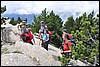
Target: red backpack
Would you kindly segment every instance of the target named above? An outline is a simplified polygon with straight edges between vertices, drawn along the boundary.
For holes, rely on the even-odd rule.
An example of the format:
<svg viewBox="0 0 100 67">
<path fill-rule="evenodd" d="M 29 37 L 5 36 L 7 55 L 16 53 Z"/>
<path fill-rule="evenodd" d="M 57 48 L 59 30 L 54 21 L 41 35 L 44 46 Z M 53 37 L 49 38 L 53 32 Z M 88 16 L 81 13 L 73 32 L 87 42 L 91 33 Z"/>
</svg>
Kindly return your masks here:
<svg viewBox="0 0 100 67">
<path fill-rule="evenodd" d="M 28 29 L 28 34 L 31 40 L 34 38 L 30 31 L 30 29 Z"/>
<path fill-rule="evenodd" d="M 51 36 L 49 38 L 53 37 L 52 36 L 52 32 L 50 31 L 48 31 L 48 34 Z"/>
</svg>

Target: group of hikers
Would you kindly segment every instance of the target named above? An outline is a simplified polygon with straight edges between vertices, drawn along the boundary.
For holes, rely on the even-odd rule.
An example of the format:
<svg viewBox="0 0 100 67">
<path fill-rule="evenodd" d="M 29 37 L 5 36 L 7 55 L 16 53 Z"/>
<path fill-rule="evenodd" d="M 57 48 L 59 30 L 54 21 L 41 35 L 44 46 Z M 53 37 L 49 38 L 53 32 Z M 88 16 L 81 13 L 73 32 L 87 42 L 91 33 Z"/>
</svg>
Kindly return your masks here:
<svg viewBox="0 0 100 67">
<path fill-rule="evenodd" d="M 48 30 L 48 26 L 46 25 L 44 21 L 40 21 L 41 26 L 39 31 L 39 35 L 38 36 L 42 43 L 41 44 L 42 48 L 43 46 L 48 52 L 48 45 L 50 41 L 52 36 L 52 32 Z M 65 54 L 66 57 L 68 57 L 70 52 L 71 52 L 71 44 L 74 43 L 74 49 L 76 46 L 76 44 L 72 37 L 72 35 L 68 33 L 66 29 L 65 29 L 61 32 L 63 32 L 62 37 L 63 41 L 62 48 L 64 50 L 61 50 L 61 54 Z M 20 38 L 24 41 L 22 42 L 26 42 L 29 43 L 33 45 L 32 40 L 32 38 L 35 44 L 35 41 L 31 31 L 31 28 L 26 28 L 26 22 L 24 19 L 17 27 L 19 31 L 20 29 Z"/>
</svg>

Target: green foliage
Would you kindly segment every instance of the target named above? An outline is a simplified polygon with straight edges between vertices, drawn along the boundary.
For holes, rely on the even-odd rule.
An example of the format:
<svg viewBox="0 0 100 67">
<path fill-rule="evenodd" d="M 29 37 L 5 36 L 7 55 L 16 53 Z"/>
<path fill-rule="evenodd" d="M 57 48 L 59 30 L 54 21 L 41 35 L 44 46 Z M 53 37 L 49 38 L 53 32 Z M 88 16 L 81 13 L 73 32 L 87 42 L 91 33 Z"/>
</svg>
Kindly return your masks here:
<svg viewBox="0 0 100 67">
<path fill-rule="evenodd" d="M 74 25 L 74 21 L 73 16 L 72 16 L 68 17 L 68 18 L 64 25 L 64 29 L 67 29 L 68 32 L 71 33 L 71 29 L 72 30 Z"/>
<path fill-rule="evenodd" d="M 18 17 L 17 22 L 20 23 L 22 21 L 20 17 Z"/>
<path fill-rule="evenodd" d="M 6 6 L 2 7 L 1 8 L 1 14 L 2 14 L 7 10 L 6 7 Z"/>
<path fill-rule="evenodd" d="M 26 26 L 27 28 L 31 28 L 31 24 L 27 24 Z"/>
<path fill-rule="evenodd" d="M 70 29 L 71 25 L 70 25 L 70 27 L 67 26 L 71 23 L 68 23 L 68 22 L 72 21 L 71 24 L 72 24 L 73 21 L 72 21 L 72 19 L 69 19 L 69 18 L 72 18 L 70 17 L 69 17 L 64 26 L 64 28 L 68 30 L 68 29 L 71 30 L 69 32 L 71 31 L 71 34 L 72 34 L 74 39 L 78 41 L 76 42 L 77 44 L 76 44 L 76 52 L 74 50 L 72 46 L 72 56 L 74 56 L 74 58 L 73 59 L 77 60 L 78 58 L 79 60 L 84 61 L 86 59 L 89 62 L 93 64 L 94 63 L 94 56 L 96 56 L 97 57 L 99 55 L 99 25 L 98 24 L 100 24 L 98 23 L 99 22 L 99 18 L 98 18 L 99 17 L 99 14 L 97 14 L 98 16 L 97 17 L 94 17 L 94 11 L 92 11 L 92 13 L 90 13 L 89 15 L 86 14 L 86 12 L 83 15 L 77 18 L 76 17 L 75 24 L 74 25 L 72 25 L 73 28 L 72 29 Z M 99 58 L 98 57 L 96 62 L 99 62 L 99 60 L 98 60 Z M 60 58 L 60 61 L 63 60 Z"/>
<path fill-rule="evenodd" d="M 14 19 L 13 17 L 9 23 L 13 25 L 16 25 L 18 22 L 14 20 Z"/>
<path fill-rule="evenodd" d="M 70 59 L 71 58 L 65 58 L 65 55 L 63 53 L 62 57 L 58 56 L 58 60 L 63 63 L 60 64 L 63 66 L 65 66 L 69 63 Z"/>
<path fill-rule="evenodd" d="M 6 7 L 6 6 L 2 7 L 1 8 L 1 14 L 2 14 L 7 10 Z M 5 19 L 3 18 L 1 18 L 1 24 L 5 23 Z"/>
</svg>

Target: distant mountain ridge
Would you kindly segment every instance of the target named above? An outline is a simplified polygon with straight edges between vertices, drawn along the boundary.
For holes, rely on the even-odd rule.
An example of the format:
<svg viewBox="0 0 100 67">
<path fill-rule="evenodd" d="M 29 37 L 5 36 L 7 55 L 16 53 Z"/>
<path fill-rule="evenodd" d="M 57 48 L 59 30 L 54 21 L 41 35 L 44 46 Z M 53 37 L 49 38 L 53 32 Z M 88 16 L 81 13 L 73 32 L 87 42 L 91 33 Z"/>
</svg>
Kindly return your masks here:
<svg viewBox="0 0 100 67">
<path fill-rule="evenodd" d="M 27 18 L 27 24 L 31 24 L 33 22 L 34 18 L 34 15 L 36 14 L 2 14 L 1 17 L 7 17 L 12 18 L 13 16 L 16 21 L 19 16 L 22 20 L 23 19 Z M 57 15 L 59 15 L 63 22 L 64 21 L 63 25 L 64 24 L 68 17 L 73 16 L 74 20 L 78 15 L 79 17 L 80 12 L 74 12 L 76 13 L 68 12 L 58 12 Z M 36 15 L 37 16 L 40 14 Z"/>
</svg>

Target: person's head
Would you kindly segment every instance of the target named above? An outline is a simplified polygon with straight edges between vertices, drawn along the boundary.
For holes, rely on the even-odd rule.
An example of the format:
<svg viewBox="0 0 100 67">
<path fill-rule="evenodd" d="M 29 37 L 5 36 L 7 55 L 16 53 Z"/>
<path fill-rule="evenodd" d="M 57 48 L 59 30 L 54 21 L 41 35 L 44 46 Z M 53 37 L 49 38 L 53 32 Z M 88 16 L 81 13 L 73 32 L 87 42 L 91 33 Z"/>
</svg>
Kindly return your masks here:
<svg viewBox="0 0 100 67">
<path fill-rule="evenodd" d="M 31 30 L 31 28 L 28 28 L 29 33 Z"/>
<path fill-rule="evenodd" d="M 65 29 L 61 32 L 65 33 L 68 33 L 66 29 Z"/>
<path fill-rule="evenodd" d="M 45 22 L 44 24 L 44 21 L 40 21 L 41 26 L 44 26 Z"/>
<path fill-rule="evenodd" d="M 25 22 L 23 19 L 22 24 L 26 24 L 26 20 Z"/>
<path fill-rule="evenodd" d="M 65 29 L 61 32 L 63 32 L 62 37 L 63 38 L 64 38 L 64 34 L 68 33 L 67 32 L 67 30 Z"/>
<path fill-rule="evenodd" d="M 63 40 L 69 40 L 70 39 L 68 33 L 65 33 L 63 36 Z"/>
<path fill-rule="evenodd" d="M 48 31 L 47 29 L 44 29 L 44 34 L 49 32 Z"/>
</svg>

